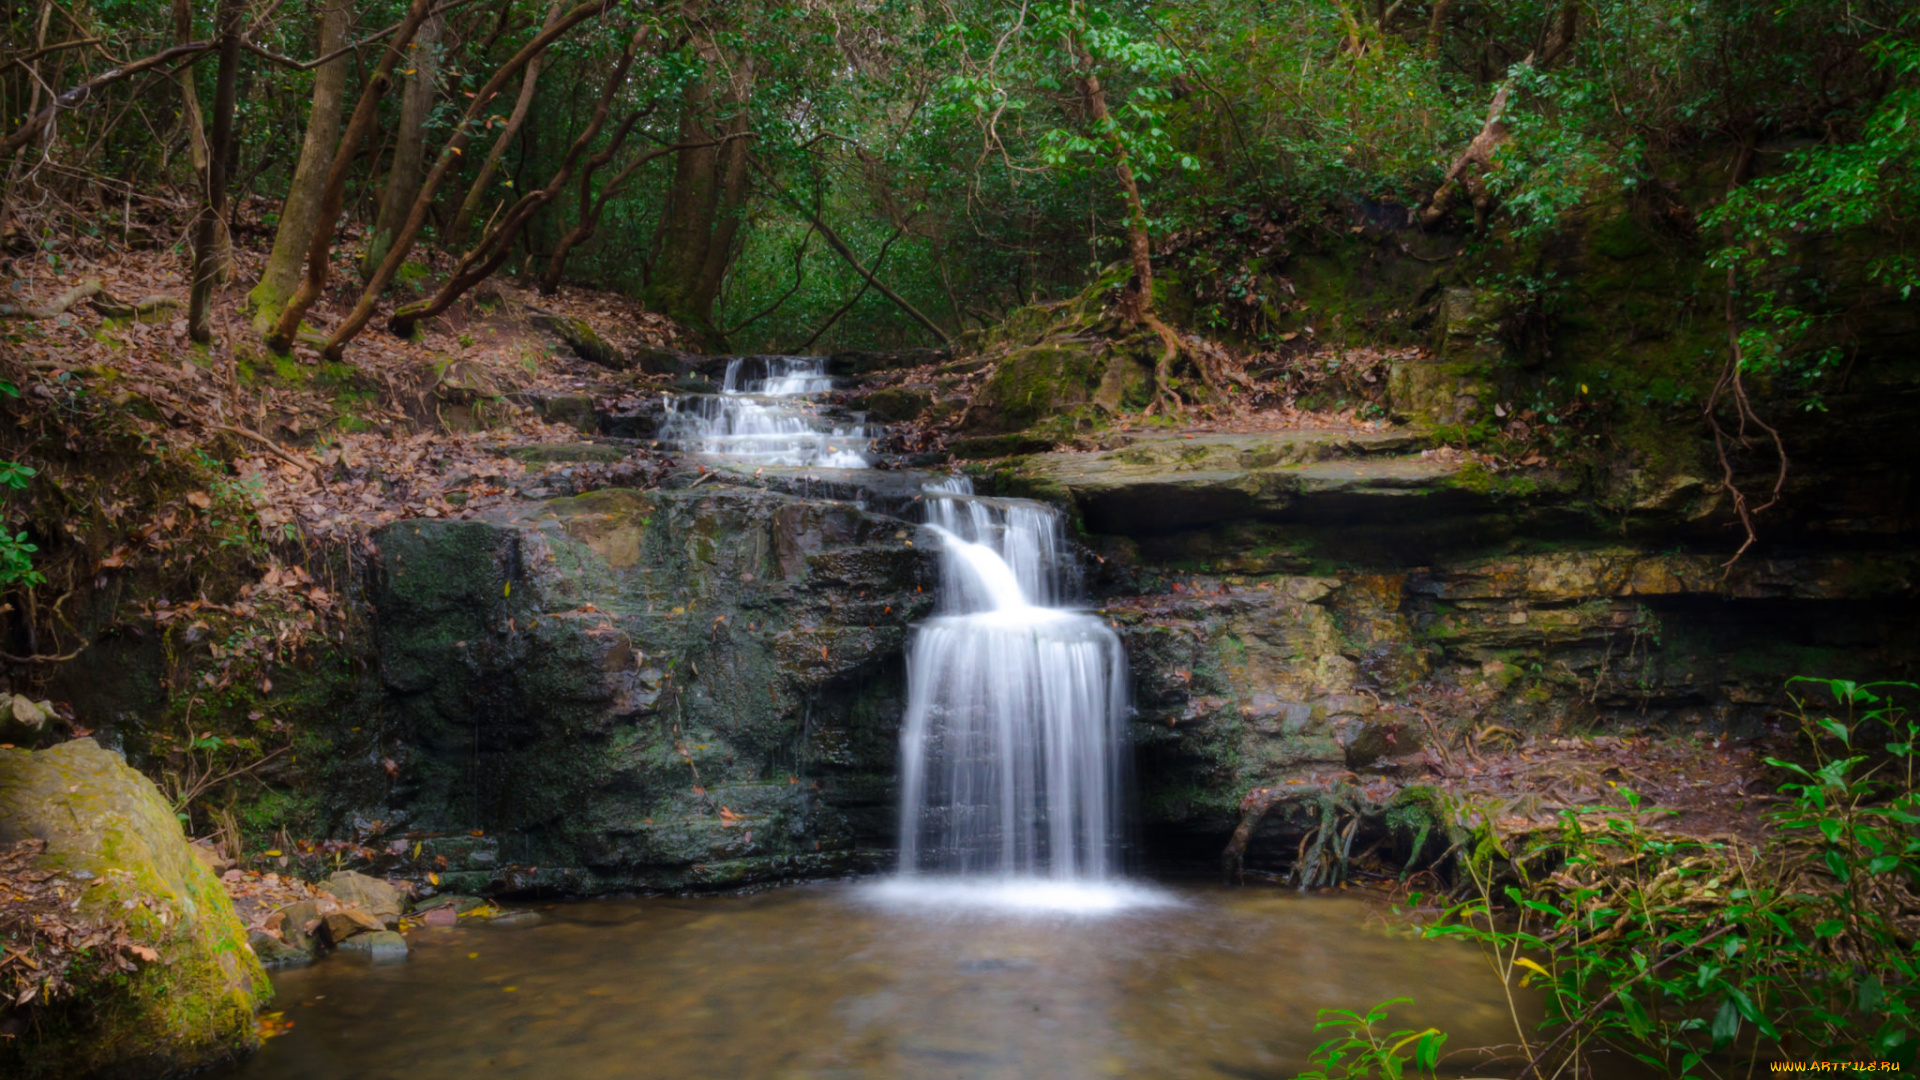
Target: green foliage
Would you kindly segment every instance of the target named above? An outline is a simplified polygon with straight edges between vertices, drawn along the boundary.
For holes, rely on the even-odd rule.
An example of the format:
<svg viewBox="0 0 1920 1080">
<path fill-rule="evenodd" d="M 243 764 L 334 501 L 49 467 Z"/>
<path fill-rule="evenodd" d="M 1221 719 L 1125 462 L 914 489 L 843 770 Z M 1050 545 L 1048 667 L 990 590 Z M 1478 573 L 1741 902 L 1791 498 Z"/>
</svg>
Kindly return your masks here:
<svg viewBox="0 0 1920 1080">
<path fill-rule="evenodd" d="M 1383 1034 L 1374 1029 L 1386 1021 L 1389 1007 L 1412 1000 L 1402 997 L 1377 1004 L 1364 1015 L 1354 1011 L 1329 1009 L 1319 1011 L 1315 1031 L 1332 1029 L 1344 1032 L 1316 1046 L 1312 1059 L 1312 1068 L 1300 1074 L 1298 1080 L 1398 1080 L 1409 1075 L 1435 1077 L 1440 1050 L 1448 1036 L 1431 1027 L 1421 1031 L 1402 1029 Z"/>
<path fill-rule="evenodd" d="M 1626 809 L 1566 812 L 1557 835 L 1517 851 L 1487 827 L 1464 867 L 1474 891 L 1428 934 L 1469 939 L 1483 946 L 1507 990 L 1536 984 L 1544 991 L 1552 1040 L 1540 1045 L 1519 1034 L 1530 1057 L 1583 1057 L 1605 1047 L 1625 1051 L 1666 1077 L 1721 1076 L 1779 1055 L 1915 1063 L 1920 1019 L 1920 948 L 1899 921 L 1901 900 L 1920 884 L 1920 793 L 1915 786 L 1920 717 L 1894 698 L 1920 696 L 1920 685 L 1799 679 L 1792 685 L 1821 688 L 1834 699 L 1831 709 L 1799 703 L 1807 761 L 1770 760 L 1791 778 L 1779 788 L 1785 801 L 1768 814 L 1774 837 L 1758 855 L 1721 842 L 1673 835 L 1654 828 L 1637 795 L 1627 791 Z"/>
</svg>

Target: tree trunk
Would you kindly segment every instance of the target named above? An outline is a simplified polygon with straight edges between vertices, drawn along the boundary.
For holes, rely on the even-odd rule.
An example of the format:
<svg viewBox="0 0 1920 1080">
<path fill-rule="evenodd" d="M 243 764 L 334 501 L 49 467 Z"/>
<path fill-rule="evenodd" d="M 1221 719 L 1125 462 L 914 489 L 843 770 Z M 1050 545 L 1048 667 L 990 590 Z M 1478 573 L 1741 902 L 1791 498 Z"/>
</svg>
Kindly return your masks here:
<svg viewBox="0 0 1920 1080">
<path fill-rule="evenodd" d="M 1151 246 L 1147 220 L 1137 181 L 1130 164 L 1130 154 L 1111 116 L 1100 80 L 1092 69 L 1091 57 L 1082 49 L 1079 54 L 1082 67 L 1081 78 L 1088 102 L 1090 114 L 1097 128 L 1105 134 L 1113 150 L 1114 169 L 1126 199 L 1129 255 L 1134 272 L 1123 294 L 1123 307 L 1129 321 L 1143 325 L 1152 314 L 1152 287 Z"/>
<path fill-rule="evenodd" d="M 245 0 L 222 0 L 218 14 L 219 52 L 213 133 L 207 161 L 205 195 L 196 229 L 192 278 L 187 322 L 191 339 L 203 345 L 212 341 L 210 313 L 212 291 L 218 277 L 220 218 L 226 203 L 229 150 L 231 146 L 240 45 L 240 20 Z"/>
<path fill-rule="evenodd" d="M 479 114 L 522 66 L 530 64 L 542 51 L 574 26 L 606 11 L 604 0 L 588 0 L 557 19 L 504 63 L 475 95 L 423 184 L 381 263 L 376 267 L 349 316 L 334 330 L 323 351 L 337 358 L 346 342 L 351 341 L 370 320 L 375 304 L 398 269 L 424 225 L 433 196 L 469 141 Z M 636 35 L 634 49 L 645 36 L 644 30 Z"/>
<path fill-rule="evenodd" d="M 540 286 L 541 293 L 551 294 L 557 290 L 567 260 L 572 250 L 592 237 L 597 226 L 598 219 L 608 202 L 637 170 L 658 157 L 684 150 L 715 145 L 711 141 L 694 144 L 675 144 L 640 154 L 604 185 L 590 207 L 583 201 L 587 191 L 582 190 L 583 202 L 580 218 L 575 227 L 562 237 L 550 258 Z"/>
<path fill-rule="evenodd" d="M 376 219 L 359 265 L 363 279 L 370 279 L 382 262 L 407 218 L 420 189 L 425 161 L 426 125 L 437 91 L 438 49 L 445 21 L 437 14 L 423 22 L 409 55 L 410 71 L 403 94 L 395 145 Z"/>
<path fill-rule="evenodd" d="M 613 158 L 639 118 L 640 113 L 633 113 L 626 119 L 605 148 L 591 156 L 582 170 L 578 182 L 578 217 L 576 225 L 563 236 L 536 287 L 543 296 L 557 293 L 560 277 L 568 252 L 592 233 L 600 209 L 605 204 L 605 196 L 597 204 L 593 197 L 592 176 Z M 611 193 L 612 186 L 624 180 L 631 170 L 630 166 L 617 174 L 607 185 L 607 194 Z"/>
<path fill-rule="evenodd" d="M 182 95 L 182 121 L 188 132 L 191 161 L 197 184 L 203 192 L 210 189 L 209 172 L 210 150 L 195 83 L 196 65 L 188 65 L 180 70 L 177 77 Z M 224 190 L 221 204 L 215 207 L 215 235 L 213 250 L 215 281 L 220 284 L 227 284 L 233 277 L 232 248 Z M 190 0 L 174 0 L 175 46 L 193 42 Z"/>
<path fill-rule="evenodd" d="M 1133 272 L 1121 295 L 1122 314 L 1132 323 L 1152 331 L 1161 342 L 1162 350 L 1155 363 L 1155 399 L 1151 408 L 1179 409 L 1180 401 L 1172 386 L 1173 365 L 1183 351 L 1176 334 L 1153 312 L 1153 283 L 1149 226 L 1137 179 L 1131 167 L 1130 154 L 1117 124 L 1112 118 L 1103 88 L 1094 70 L 1092 57 L 1077 40 L 1074 44 L 1080 67 L 1079 74 L 1095 126 L 1106 138 L 1113 150 L 1113 166 L 1127 202 L 1128 250 Z M 1216 381 L 1203 361 L 1197 365 L 1203 380 L 1212 387 Z"/>
<path fill-rule="evenodd" d="M 504 155 L 529 113 L 542 63 L 537 55 L 527 63 L 516 102 L 506 123 L 490 147 L 487 156 L 448 228 L 447 245 L 456 250 L 463 244 Z M 561 11 L 560 0 L 552 0 L 542 30 L 552 28 Z"/>
<path fill-rule="evenodd" d="M 282 211 L 273 246 L 260 281 L 248 296 L 257 332 L 268 333 L 298 282 L 302 259 L 319 213 L 321 194 L 341 130 L 349 59 L 343 55 L 317 68 L 310 112 L 301 152 Z M 346 44 L 353 20 L 353 0 L 325 0 L 316 55 L 323 57 Z"/>
<path fill-rule="evenodd" d="M 298 333 L 301 320 L 321 294 L 328 276 L 332 244 L 341 211 L 348 173 L 358 147 L 373 125 L 379 99 L 391 83 L 391 73 L 418 27 L 426 17 L 433 0 L 412 0 L 407 12 L 371 75 L 334 155 L 322 193 L 314 232 L 307 249 L 307 272 L 268 340 L 269 346 L 280 351 L 290 348 Z"/>
<path fill-rule="evenodd" d="M 587 126 L 569 147 L 556 173 L 544 188 L 523 196 L 507 213 L 502 221 L 474 250 L 463 255 L 454 272 L 430 300 L 402 306 L 391 317 L 388 328 L 399 337 L 411 337 L 417 324 L 446 310 L 469 289 L 492 274 L 509 257 L 513 243 L 528 220 L 561 192 L 570 180 L 576 162 L 599 133 L 640 46 L 650 32 L 645 25 L 634 33 L 609 77 Z M 336 357 L 345 340 L 337 333 L 327 346 L 328 355 Z"/>
<path fill-rule="evenodd" d="M 4 187 L 0 187 L 0 243 L 4 242 L 13 230 L 13 197 L 19 181 L 24 154 L 9 154 Z M 36 57 L 27 67 L 27 79 L 30 87 L 27 111 L 28 116 L 38 115 L 43 81 L 40 66 L 40 57 Z M 36 54 L 44 50 L 53 12 L 52 0 L 42 0 L 35 44 Z"/>
<path fill-rule="evenodd" d="M 1433 0 L 1425 46 L 1425 54 L 1428 60 L 1438 59 L 1447 15 L 1451 0 Z"/>
<path fill-rule="evenodd" d="M 662 249 L 649 275 L 645 299 L 650 307 L 713 336 L 712 307 L 733 252 L 732 246 L 748 189 L 745 106 L 751 90 L 751 70 L 741 65 L 724 101 L 734 109 L 725 134 L 735 137 L 724 145 L 711 130 L 718 112 L 711 85 L 704 79 L 690 80 L 683 99 L 678 142 L 684 144 L 716 144 L 680 153 L 669 192 Z"/>
</svg>

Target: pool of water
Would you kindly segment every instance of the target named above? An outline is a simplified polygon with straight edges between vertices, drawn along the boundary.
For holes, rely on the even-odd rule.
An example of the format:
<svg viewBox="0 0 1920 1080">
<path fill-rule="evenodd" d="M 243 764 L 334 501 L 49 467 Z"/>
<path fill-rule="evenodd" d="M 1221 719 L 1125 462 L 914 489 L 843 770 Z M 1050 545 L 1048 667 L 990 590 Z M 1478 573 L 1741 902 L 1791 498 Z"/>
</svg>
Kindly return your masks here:
<svg viewBox="0 0 1920 1080">
<path fill-rule="evenodd" d="M 1513 1042 L 1500 986 L 1477 951 L 1457 943 L 1422 941 L 1390 926 L 1379 905 L 1353 896 L 1308 896 L 1264 888 L 1136 887 L 1107 898 L 925 890 L 871 883 L 793 887 L 751 896 L 576 902 L 543 907 L 534 925 L 425 928 L 412 933 L 406 962 L 374 967 L 339 957 L 276 975 L 277 1003 L 293 1026 L 252 1058 L 214 1074 L 226 1080 L 533 1078 L 552 1080 L 746 1078 L 876 1080 L 1067 1080 L 1084 1077 L 1289 1078 L 1308 1062 L 1319 1007 L 1361 1008 L 1394 996 L 1416 1000 L 1395 1010 L 1394 1025 L 1449 1030 L 1449 1049 Z"/>
</svg>

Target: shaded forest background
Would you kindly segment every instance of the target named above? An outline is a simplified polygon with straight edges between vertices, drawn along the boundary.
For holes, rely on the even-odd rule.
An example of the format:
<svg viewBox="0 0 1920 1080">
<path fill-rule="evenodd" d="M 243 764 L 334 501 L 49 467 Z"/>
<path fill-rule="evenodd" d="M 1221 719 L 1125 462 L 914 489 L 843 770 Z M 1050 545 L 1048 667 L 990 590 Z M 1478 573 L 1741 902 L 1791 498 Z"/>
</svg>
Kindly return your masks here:
<svg viewBox="0 0 1920 1080">
<path fill-rule="evenodd" d="M 165 247 L 217 274 L 222 229 L 271 234 L 276 255 L 250 301 L 256 327 L 269 338 L 314 246 L 353 260 L 364 307 L 418 304 L 491 273 L 626 292 L 696 329 L 708 347 L 760 352 L 919 344 L 996 322 L 1017 306 L 1075 291 L 1146 238 L 1157 266 L 1181 283 L 1193 327 L 1254 342 L 1281 335 L 1287 284 L 1268 269 L 1357 202 L 1417 225 L 1518 242 L 1549 234 L 1580 206 L 1620 197 L 1739 259 L 1778 260 L 1785 238 L 1814 229 L 1896 228 L 1911 213 L 1916 19 L 1906 3 L 1633 0 L 1180 2 L 548 3 L 541 0 L 223 0 L 219 3 L 45 0 L 7 5 L 0 105 L 6 124 L 0 240 L 9 259 L 55 264 L 116 244 Z M 1744 315 L 1792 332 L 1818 268 L 1743 293 Z M 1894 286 L 1912 279 L 1908 256 L 1887 246 L 1875 272 Z M 352 334 L 321 326 L 314 339 L 341 353 Z M 198 204 L 213 210 L 184 219 L 153 212 Z M 340 215 L 313 228 L 331 197 Z"/>
</svg>

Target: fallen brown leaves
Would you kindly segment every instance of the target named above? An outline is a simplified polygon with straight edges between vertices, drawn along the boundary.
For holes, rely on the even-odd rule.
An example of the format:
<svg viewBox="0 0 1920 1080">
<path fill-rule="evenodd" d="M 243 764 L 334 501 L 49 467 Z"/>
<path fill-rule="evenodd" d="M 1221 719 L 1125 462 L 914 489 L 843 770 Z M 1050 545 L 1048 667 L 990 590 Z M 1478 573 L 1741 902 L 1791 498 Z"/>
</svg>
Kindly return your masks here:
<svg viewBox="0 0 1920 1080">
<path fill-rule="evenodd" d="M 46 848 L 45 840 L 29 839 L 0 849 L 0 1006 L 18 1008 L 50 1002 L 69 995 L 92 980 L 136 970 L 136 961 L 157 962 L 158 952 L 131 939 L 123 923 L 116 920 L 97 920 L 79 917 L 74 910 L 78 898 L 92 884 L 67 877 L 56 870 L 38 868 L 35 862 Z"/>
</svg>

